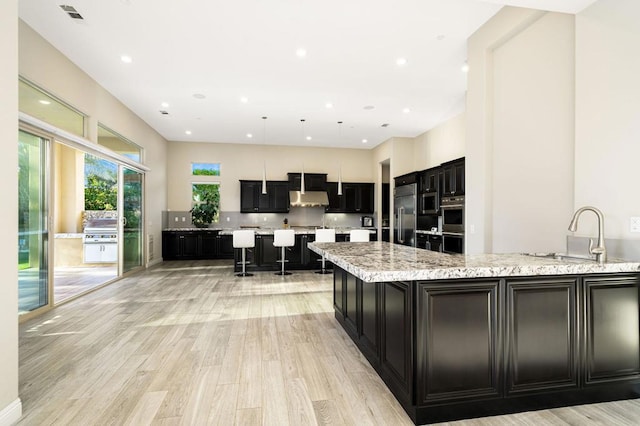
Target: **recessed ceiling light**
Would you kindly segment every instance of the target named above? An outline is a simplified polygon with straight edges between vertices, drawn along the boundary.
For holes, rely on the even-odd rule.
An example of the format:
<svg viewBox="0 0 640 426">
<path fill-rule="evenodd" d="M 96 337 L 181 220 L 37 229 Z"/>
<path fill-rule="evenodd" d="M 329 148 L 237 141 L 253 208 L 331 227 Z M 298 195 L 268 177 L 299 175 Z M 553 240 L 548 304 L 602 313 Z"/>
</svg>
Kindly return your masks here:
<svg viewBox="0 0 640 426">
<path fill-rule="evenodd" d="M 306 49 L 302 48 L 298 48 L 296 51 L 296 55 L 300 58 L 302 58 L 306 57 L 307 53 Z"/>
<path fill-rule="evenodd" d="M 411 112 L 410 108 L 405 108 L 401 111 L 406 114 L 407 114 Z"/>
<path fill-rule="evenodd" d="M 204 99 L 207 97 L 203 94 L 199 93 L 195 93 L 194 95 L 193 93 L 193 97 L 197 99 Z"/>
<path fill-rule="evenodd" d="M 161 105 L 163 108 L 168 108 L 169 106 L 170 105 L 166 102 L 162 102 Z"/>
<path fill-rule="evenodd" d="M 121 61 L 128 64 L 131 63 L 132 63 L 132 57 L 131 57 L 127 55 L 122 55 L 121 57 Z"/>
<path fill-rule="evenodd" d="M 366 139 L 362 139 L 362 143 L 365 144 L 369 141 Z"/>
<path fill-rule="evenodd" d="M 469 70 L 469 66 L 467 62 L 465 60 L 465 63 L 461 66 L 461 70 L 463 73 L 467 73 Z"/>
<path fill-rule="evenodd" d="M 308 141 L 312 140 L 312 137 L 310 136 L 306 136 L 306 140 Z"/>
<path fill-rule="evenodd" d="M 333 108 L 333 104 L 331 102 L 327 102 L 325 105 L 326 108 L 329 109 Z"/>
<path fill-rule="evenodd" d="M 248 101 L 249 101 L 247 97 L 241 97 L 240 100 L 242 103 L 248 103 Z"/>
<path fill-rule="evenodd" d="M 190 135 L 192 134 L 192 131 L 188 130 L 187 131 L 186 129 L 185 134 Z"/>
<path fill-rule="evenodd" d="M 363 109 L 366 110 L 373 110 L 375 107 L 372 105 L 366 105 L 368 106 L 364 106 Z"/>
<path fill-rule="evenodd" d="M 254 136 L 250 133 L 247 133 L 246 136 L 247 138 L 251 138 Z"/>
<path fill-rule="evenodd" d="M 39 100 L 39 104 L 40 103 L 44 105 L 49 105 L 51 102 L 47 100 Z"/>
<path fill-rule="evenodd" d="M 408 61 L 406 58 L 401 57 L 396 60 L 396 64 L 399 66 L 403 66 L 407 65 Z"/>
</svg>

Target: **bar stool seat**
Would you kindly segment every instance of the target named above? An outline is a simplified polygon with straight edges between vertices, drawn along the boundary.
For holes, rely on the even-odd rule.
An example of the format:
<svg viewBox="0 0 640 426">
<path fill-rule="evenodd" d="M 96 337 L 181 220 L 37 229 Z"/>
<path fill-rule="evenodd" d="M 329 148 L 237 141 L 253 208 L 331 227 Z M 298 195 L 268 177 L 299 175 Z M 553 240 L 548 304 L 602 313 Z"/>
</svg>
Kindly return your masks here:
<svg viewBox="0 0 640 426">
<path fill-rule="evenodd" d="M 292 272 L 285 272 L 285 263 L 289 261 L 286 258 L 285 249 L 288 247 L 293 247 L 295 244 L 295 231 L 291 229 L 282 230 L 274 230 L 274 240 L 273 245 L 276 247 L 281 247 L 281 259 L 276 262 L 281 262 L 281 271 L 275 274 L 278 275 L 290 275 Z"/>
<path fill-rule="evenodd" d="M 315 234 L 315 242 L 335 242 L 335 229 L 316 229 Z M 321 270 L 315 272 L 321 274 L 328 274 L 332 272 L 326 269 L 325 264 L 326 260 L 324 254 L 321 259 L 322 265 Z"/>
<path fill-rule="evenodd" d="M 233 234 L 233 245 L 234 249 L 238 248 L 242 249 L 242 261 L 237 263 L 239 263 L 242 265 L 242 272 L 235 275 L 240 277 L 252 276 L 253 274 L 246 272 L 246 264 L 251 262 L 246 261 L 246 249 L 255 247 L 255 231 L 251 230 L 234 230 L 232 236 Z"/>
<path fill-rule="evenodd" d="M 370 241 L 370 231 L 365 229 L 357 229 L 353 230 L 350 230 L 349 236 L 350 235 L 349 241 L 352 242 L 366 242 Z"/>
</svg>

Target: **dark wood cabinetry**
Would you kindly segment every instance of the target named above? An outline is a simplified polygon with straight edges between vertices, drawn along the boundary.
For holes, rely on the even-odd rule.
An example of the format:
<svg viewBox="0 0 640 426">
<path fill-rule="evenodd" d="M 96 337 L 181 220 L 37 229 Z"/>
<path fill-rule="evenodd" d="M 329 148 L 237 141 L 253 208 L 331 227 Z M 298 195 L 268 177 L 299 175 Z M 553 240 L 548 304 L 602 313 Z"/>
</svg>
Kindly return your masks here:
<svg viewBox="0 0 640 426">
<path fill-rule="evenodd" d="M 579 362 L 577 342 L 578 325 L 577 310 L 577 277 L 569 277 L 562 279 L 524 279 L 507 281 L 506 315 L 507 337 L 507 393 L 512 394 L 535 391 L 577 387 Z"/>
<path fill-rule="evenodd" d="M 305 173 L 305 191 L 325 191 L 327 190 L 326 186 L 327 182 L 326 180 L 327 174 L 319 173 Z M 288 182 L 289 190 L 296 191 L 301 191 L 301 173 L 288 173 Z"/>
<path fill-rule="evenodd" d="M 590 277 L 584 279 L 584 304 L 586 308 L 585 327 L 586 346 L 585 361 L 586 365 L 585 380 L 587 385 L 603 384 L 621 381 L 640 379 L 640 343 L 638 333 L 640 322 L 640 299 L 639 295 L 640 283 L 637 277 L 618 277 L 600 278 Z"/>
<path fill-rule="evenodd" d="M 460 195 L 464 195 L 465 191 L 465 160 L 463 158 L 442 164 L 443 182 L 443 191 L 441 195 L 444 197 Z"/>
<path fill-rule="evenodd" d="M 435 167 L 423 171 L 418 174 L 418 192 L 423 193 L 440 192 L 440 184 L 441 180 L 440 176 L 442 171 L 441 167 Z"/>
<path fill-rule="evenodd" d="M 287 213 L 289 210 L 289 183 L 286 181 L 267 181 L 267 194 L 262 194 L 262 181 L 254 181 L 240 180 L 241 213 L 248 213 L 260 212 L 269 213 Z"/>
<path fill-rule="evenodd" d="M 407 174 L 399 176 L 394 178 L 395 187 L 407 185 L 417 183 L 418 181 L 418 173 L 414 172 L 412 172 Z"/>
<path fill-rule="evenodd" d="M 218 230 L 202 230 L 200 231 L 163 231 L 162 236 L 162 252 L 164 260 L 191 260 L 202 259 L 233 258 L 232 235 L 220 236 Z"/>
<path fill-rule="evenodd" d="M 342 183 L 343 195 L 338 195 L 338 184 L 335 182 L 327 182 L 327 192 L 329 201 L 329 205 L 324 210 L 329 213 L 355 213 L 370 214 L 374 212 L 374 183 Z"/>
</svg>

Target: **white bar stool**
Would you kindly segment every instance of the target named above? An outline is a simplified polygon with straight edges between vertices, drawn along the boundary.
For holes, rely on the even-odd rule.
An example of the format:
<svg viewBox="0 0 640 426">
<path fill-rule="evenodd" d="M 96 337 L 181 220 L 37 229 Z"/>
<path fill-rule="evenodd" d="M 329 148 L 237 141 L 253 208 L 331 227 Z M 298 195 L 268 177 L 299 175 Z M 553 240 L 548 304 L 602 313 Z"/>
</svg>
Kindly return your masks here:
<svg viewBox="0 0 640 426">
<path fill-rule="evenodd" d="M 328 242 L 335 242 L 335 229 L 316 229 L 315 234 L 315 242 L 321 242 L 319 243 Z M 322 267 L 320 271 L 316 271 L 316 273 L 323 274 L 328 274 L 332 271 L 325 269 L 325 259 L 324 254 L 321 259 Z"/>
<path fill-rule="evenodd" d="M 369 242 L 370 232 L 369 230 L 363 229 L 357 229 L 353 230 L 350 230 L 349 236 L 350 235 L 349 241 L 352 242 Z"/>
<path fill-rule="evenodd" d="M 275 274 L 278 275 L 290 275 L 290 272 L 285 272 L 285 262 L 289 262 L 286 260 L 285 249 L 288 247 L 293 247 L 295 244 L 295 231 L 291 229 L 286 230 L 274 230 L 274 240 L 273 245 L 276 247 L 281 247 L 281 259 L 276 262 L 281 262 L 281 271 Z"/>
<path fill-rule="evenodd" d="M 250 262 L 246 262 L 246 248 L 255 248 L 255 231 L 251 230 L 234 230 L 233 233 L 233 245 L 234 249 L 238 248 L 242 249 L 242 261 L 237 263 L 242 264 L 242 272 L 235 275 L 240 277 L 252 276 L 253 274 L 246 272 L 246 264 Z"/>
</svg>

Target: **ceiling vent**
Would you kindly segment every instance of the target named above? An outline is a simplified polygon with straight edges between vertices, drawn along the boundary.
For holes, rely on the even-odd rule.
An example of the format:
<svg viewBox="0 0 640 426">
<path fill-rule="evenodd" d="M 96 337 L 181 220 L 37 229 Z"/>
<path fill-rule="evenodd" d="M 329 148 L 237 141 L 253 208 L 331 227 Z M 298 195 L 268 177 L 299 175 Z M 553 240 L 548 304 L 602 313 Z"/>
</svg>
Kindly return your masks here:
<svg viewBox="0 0 640 426">
<path fill-rule="evenodd" d="M 164 110 L 160 110 L 159 112 L 163 115 L 169 115 L 168 111 Z"/>
<path fill-rule="evenodd" d="M 60 5 L 60 8 L 64 11 L 73 19 L 77 19 L 82 20 L 84 19 L 73 6 L 65 5 Z"/>
<path fill-rule="evenodd" d="M 384 128 L 389 126 L 389 123 L 385 123 L 380 126 Z"/>
</svg>

